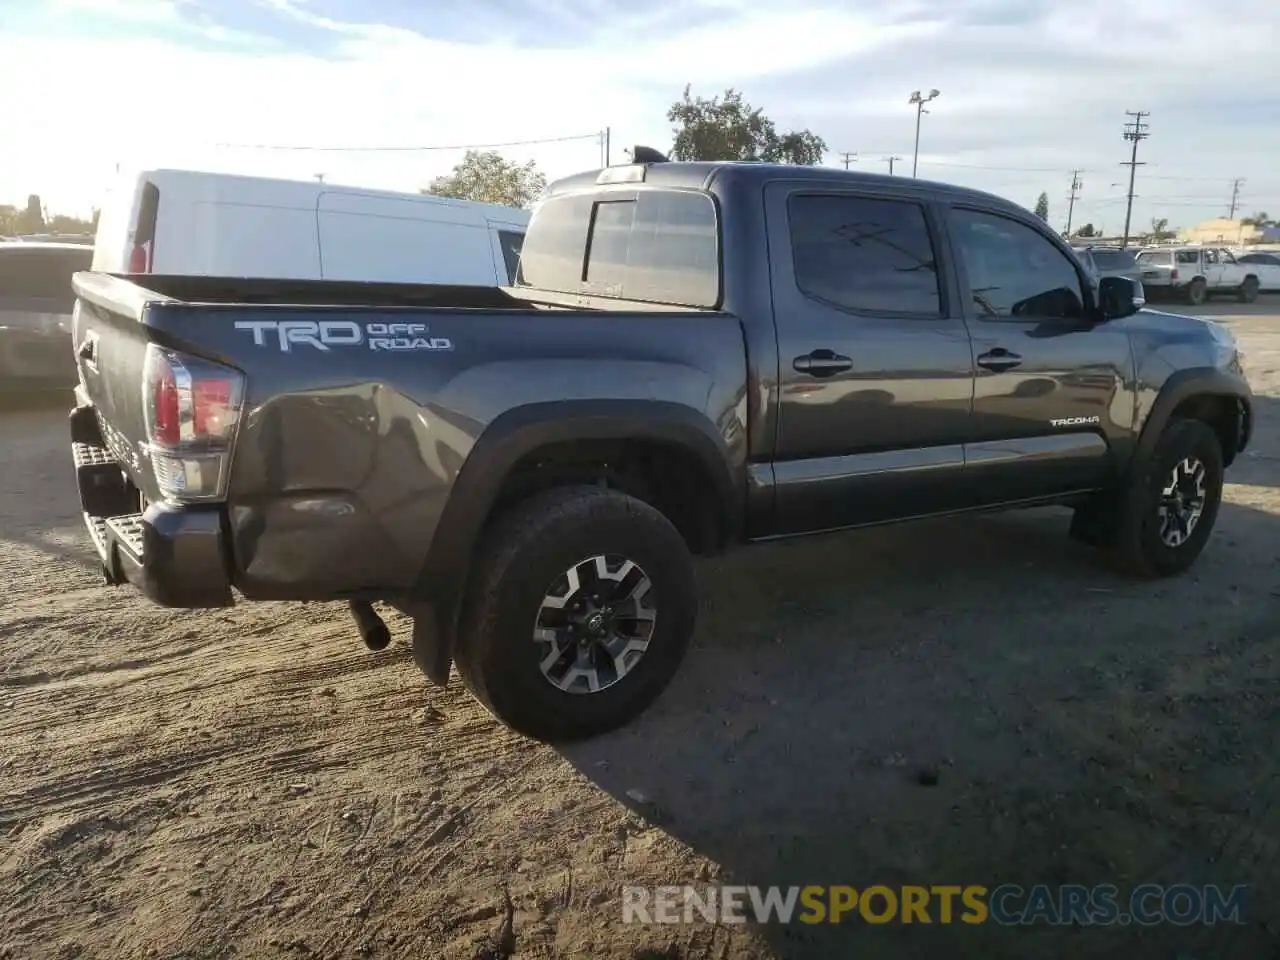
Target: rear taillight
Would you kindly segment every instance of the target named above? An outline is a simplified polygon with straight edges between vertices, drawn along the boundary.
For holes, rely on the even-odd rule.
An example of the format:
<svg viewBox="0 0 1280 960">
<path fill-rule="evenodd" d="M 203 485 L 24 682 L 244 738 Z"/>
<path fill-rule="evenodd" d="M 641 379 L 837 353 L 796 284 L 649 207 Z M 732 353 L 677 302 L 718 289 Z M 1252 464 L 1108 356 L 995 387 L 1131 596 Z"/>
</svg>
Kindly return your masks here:
<svg viewBox="0 0 1280 960">
<path fill-rule="evenodd" d="M 150 459 L 163 498 L 175 502 L 212 500 L 224 497 L 231 454 L 244 395 L 245 379 L 239 371 L 209 361 L 190 357 L 149 343 L 144 364 L 144 402 Z"/>
<path fill-rule="evenodd" d="M 136 243 L 132 249 L 129 262 L 129 273 L 136 274 L 145 274 L 151 271 L 151 257 L 150 244 Z"/>
<path fill-rule="evenodd" d="M 1179 272 L 1175 267 L 1171 272 L 1170 276 L 1171 280 L 1175 280 L 1176 281 L 1179 277 Z"/>
</svg>

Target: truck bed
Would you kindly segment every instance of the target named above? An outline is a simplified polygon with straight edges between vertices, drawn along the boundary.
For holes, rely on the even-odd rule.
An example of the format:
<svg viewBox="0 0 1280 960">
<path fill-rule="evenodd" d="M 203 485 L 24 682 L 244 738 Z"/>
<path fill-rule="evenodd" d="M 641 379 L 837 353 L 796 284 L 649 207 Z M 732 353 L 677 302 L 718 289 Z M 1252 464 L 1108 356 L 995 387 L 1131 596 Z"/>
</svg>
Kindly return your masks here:
<svg viewBox="0 0 1280 960">
<path fill-rule="evenodd" d="M 644 416 L 662 426 L 663 411 L 697 424 L 714 448 L 745 439 L 746 354 L 740 321 L 729 313 L 614 301 L 603 310 L 581 297 L 559 298 L 500 288 L 79 273 L 74 338 L 80 381 L 71 432 L 85 520 L 111 579 L 134 581 L 150 598 L 169 605 L 199 607 L 229 604 L 232 585 L 249 598 L 302 600 L 393 596 L 417 584 L 446 504 L 463 503 L 503 475 L 475 458 L 477 447 L 492 443 L 502 456 L 521 456 L 514 441 L 492 439 L 555 407 L 547 443 L 578 423 L 590 434 L 609 416 Z M 215 419 L 230 415 L 231 430 L 212 448 L 200 440 L 202 414 L 172 413 L 169 440 L 157 433 L 156 394 L 193 396 L 207 386 Z M 156 364 L 172 364 L 169 382 L 154 379 Z"/>
</svg>

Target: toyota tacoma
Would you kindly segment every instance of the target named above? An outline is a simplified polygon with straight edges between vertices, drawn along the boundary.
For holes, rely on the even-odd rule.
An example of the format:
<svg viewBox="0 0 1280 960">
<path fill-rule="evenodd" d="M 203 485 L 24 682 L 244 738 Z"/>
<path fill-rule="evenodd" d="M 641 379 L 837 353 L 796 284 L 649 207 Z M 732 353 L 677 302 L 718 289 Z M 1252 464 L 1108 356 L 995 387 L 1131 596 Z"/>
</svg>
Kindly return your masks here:
<svg viewBox="0 0 1280 960">
<path fill-rule="evenodd" d="M 655 700 L 677 671 L 696 624 L 695 558 L 747 543 L 946 514 L 1057 503 L 1074 509 L 1070 531 L 1140 577 L 1175 576 L 1197 560 L 1216 521 L 1226 469 L 1250 441 L 1252 400 L 1232 334 L 1215 322 L 1145 310 L 1140 287 L 1121 277 L 1098 278 L 1031 212 L 990 194 L 915 179 L 760 163 L 679 163 L 640 149 L 635 162 L 558 180 L 532 215 L 514 285 L 483 288 L 77 273 L 73 329 L 79 384 L 69 426 L 83 514 L 109 583 L 132 583 L 158 605 L 210 609 L 242 600 L 345 601 L 371 649 L 390 642 L 376 603 L 411 616 L 414 659 L 434 684 L 446 683 L 452 666 L 489 712 L 514 729 L 544 741 L 589 737 L 630 721 Z"/>
</svg>

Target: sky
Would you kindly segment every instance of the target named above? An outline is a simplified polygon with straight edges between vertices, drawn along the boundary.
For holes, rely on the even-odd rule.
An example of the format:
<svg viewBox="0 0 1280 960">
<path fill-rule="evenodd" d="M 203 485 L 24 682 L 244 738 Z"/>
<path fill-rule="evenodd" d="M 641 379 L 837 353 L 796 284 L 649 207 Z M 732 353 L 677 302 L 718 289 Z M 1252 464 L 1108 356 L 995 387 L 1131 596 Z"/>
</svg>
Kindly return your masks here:
<svg viewBox="0 0 1280 960">
<path fill-rule="evenodd" d="M 1123 226 L 1130 145 L 1123 137 L 1127 111 L 1148 111 L 1149 137 L 1139 145 L 1133 224 L 1146 228 L 1155 216 L 1181 227 L 1226 214 L 1238 178 L 1240 215 L 1280 211 L 1280 1 L 1245 0 L 1217 6 L 1201 0 L 880 0 L 231 0 L 0 0 L 0 87 L 5 105 L 0 143 L 0 203 L 23 204 L 37 192 L 50 212 L 87 216 L 119 167 L 186 167 L 415 191 L 462 159 L 464 146 L 494 146 L 514 161 L 534 160 L 551 179 L 602 165 L 601 131 L 608 127 L 611 161 L 624 163 L 623 149 L 639 143 L 667 150 L 672 138 L 666 111 L 689 84 L 695 97 L 736 89 L 784 130 L 810 128 L 831 149 L 825 162 L 878 172 L 910 173 L 917 112 L 908 102 L 912 90 L 941 91 L 921 120 L 919 176 L 990 190 L 1031 207 L 1044 190 L 1054 226 L 1064 227 L 1073 170 L 1083 182 L 1072 218 L 1117 234 Z"/>
</svg>

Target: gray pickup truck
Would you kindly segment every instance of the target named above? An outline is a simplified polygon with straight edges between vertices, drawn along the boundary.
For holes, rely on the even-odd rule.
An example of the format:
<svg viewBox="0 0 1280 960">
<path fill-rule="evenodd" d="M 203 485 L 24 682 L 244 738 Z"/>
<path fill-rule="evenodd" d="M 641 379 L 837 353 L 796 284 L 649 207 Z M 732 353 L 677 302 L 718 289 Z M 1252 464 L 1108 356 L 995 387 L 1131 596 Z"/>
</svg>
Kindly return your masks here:
<svg viewBox="0 0 1280 960">
<path fill-rule="evenodd" d="M 110 583 L 131 582 L 158 604 L 199 609 L 248 600 L 346 601 L 371 649 L 390 642 L 377 602 L 412 616 L 414 658 L 433 683 L 444 684 L 454 663 L 467 687 L 501 721 L 535 739 L 590 737 L 633 719 L 663 691 L 686 653 L 698 606 L 693 558 L 740 544 L 958 512 L 1058 503 L 1075 508 L 1070 531 L 1143 577 L 1184 572 L 1202 551 L 1217 516 L 1225 471 L 1250 438 L 1252 399 L 1231 334 L 1215 322 L 1147 311 L 1130 280 L 1094 277 L 1035 215 L 996 196 L 914 179 L 780 165 L 653 161 L 584 173 L 556 182 L 531 218 L 516 285 L 491 289 L 78 273 L 74 337 L 80 380 L 70 430 L 83 513 Z"/>
</svg>

